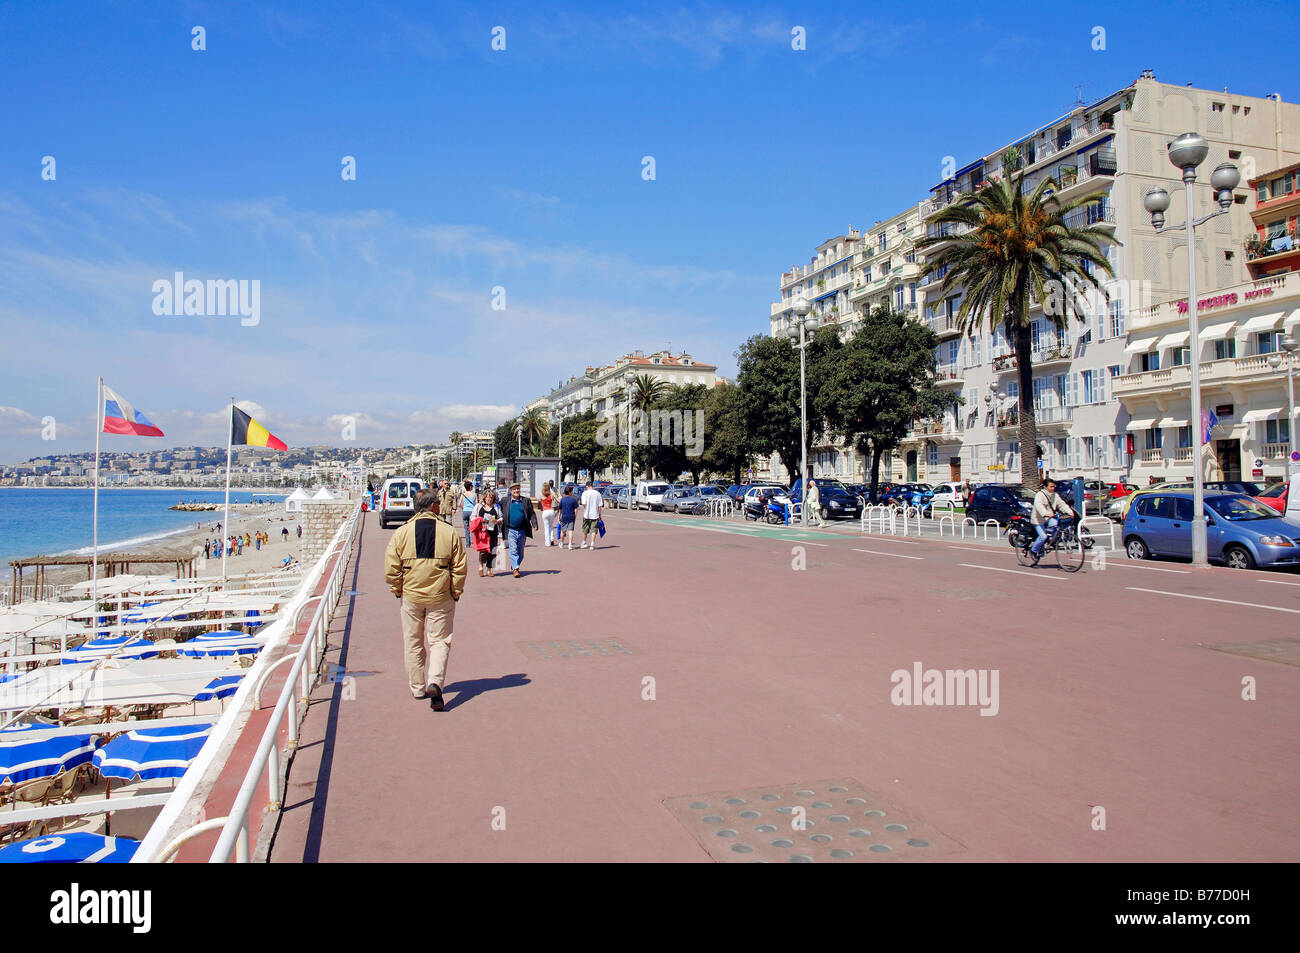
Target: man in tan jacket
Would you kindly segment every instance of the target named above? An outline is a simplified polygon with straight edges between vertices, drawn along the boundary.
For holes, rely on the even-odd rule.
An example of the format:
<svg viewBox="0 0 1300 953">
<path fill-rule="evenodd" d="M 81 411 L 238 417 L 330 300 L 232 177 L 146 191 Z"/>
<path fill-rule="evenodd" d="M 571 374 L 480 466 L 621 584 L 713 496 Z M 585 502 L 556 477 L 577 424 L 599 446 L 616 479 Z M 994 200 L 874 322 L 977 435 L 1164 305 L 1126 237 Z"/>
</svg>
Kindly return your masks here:
<svg viewBox="0 0 1300 953">
<path fill-rule="evenodd" d="M 415 515 L 394 533 L 386 550 L 385 575 L 389 588 L 400 601 L 406 664 L 412 696 L 417 699 L 429 698 L 431 707 L 435 712 L 444 710 L 442 691 L 451 643 L 456 602 L 463 592 L 467 572 L 466 553 L 460 534 L 436 516 L 437 495 L 432 488 L 418 491 L 414 501 Z"/>
<path fill-rule="evenodd" d="M 460 493 L 446 480 L 442 480 L 440 486 L 438 501 L 439 516 L 450 525 L 454 516 L 460 512 Z"/>
</svg>

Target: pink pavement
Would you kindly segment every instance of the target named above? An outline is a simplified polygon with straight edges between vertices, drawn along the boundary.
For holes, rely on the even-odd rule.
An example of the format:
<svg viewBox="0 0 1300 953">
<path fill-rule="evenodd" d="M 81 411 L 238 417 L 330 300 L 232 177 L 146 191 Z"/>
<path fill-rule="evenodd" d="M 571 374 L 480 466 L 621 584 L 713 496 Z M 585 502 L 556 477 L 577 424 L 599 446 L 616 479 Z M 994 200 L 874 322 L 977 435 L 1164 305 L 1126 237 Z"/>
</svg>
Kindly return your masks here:
<svg viewBox="0 0 1300 953">
<path fill-rule="evenodd" d="M 1070 576 L 1048 566 L 1023 571 L 1008 547 L 862 536 L 853 526 L 811 533 L 621 512 L 605 516 L 611 532 L 596 552 L 528 546 L 522 578 L 470 576 L 458 609 L 443 714 L 408 696 L 395 600 L 383 585 L 382 557 L 389 536 L 370 514 L 349 579 L 362 594 L 341 602 L 328 653 L 353 679 L 318 687 L 292 768 L 272 861 L 709 861 L 709 856 L 661 803 L 667 798 L 828 778 L 853 778 L 965 847 L 944 859 L 980 861 L 1296 860 L 1300 854 L 1294 807 L 1300 668 L 1206 649 L 1203 644 L 1295 638 L 1300 618 L 1300 577 L 1113 559 Z M 976 707 L 895 705 L 890 674 L 920 662 L 925 668 L 998 670 L 998 714 L 984 717 Z M 518 642 L 618 638 L 636 654 L 559 659 L 529 657 Z M 1242 679 L 1258 684 L 1258 701 L 1242 700 Z M 1105 808 L 1106 830 L 1093 830 L 1097 806 Z"/>
</svg>

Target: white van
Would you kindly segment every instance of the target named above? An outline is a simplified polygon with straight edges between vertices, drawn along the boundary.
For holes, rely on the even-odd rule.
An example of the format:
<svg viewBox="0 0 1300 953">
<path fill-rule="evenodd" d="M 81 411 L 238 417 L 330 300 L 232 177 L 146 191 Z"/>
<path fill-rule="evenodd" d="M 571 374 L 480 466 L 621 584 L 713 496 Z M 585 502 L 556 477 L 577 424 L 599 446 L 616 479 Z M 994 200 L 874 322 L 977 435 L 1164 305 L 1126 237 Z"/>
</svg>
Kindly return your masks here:
<svg viewBox="0 0 1300 953">
<path fill-rule="evenodd" d="M 413 477 L 392 477 L 385 480 L 381 490 L 378 505 L 381 528 L 387 529 L 390 522 L 404 522 L 414 516 L 414 498 L 417 492 L 426 487 L 421 479 Z"/>
<path fill-rule="evenodd" d="M 634 499 L 632 503 L 633 508 L 637 509 L 644 508 L 650 510 L 661 508 L 664 495 L 670 488 L 669 483 L 661 481 L 642 481 L 637 484 Z"/>
</svg>

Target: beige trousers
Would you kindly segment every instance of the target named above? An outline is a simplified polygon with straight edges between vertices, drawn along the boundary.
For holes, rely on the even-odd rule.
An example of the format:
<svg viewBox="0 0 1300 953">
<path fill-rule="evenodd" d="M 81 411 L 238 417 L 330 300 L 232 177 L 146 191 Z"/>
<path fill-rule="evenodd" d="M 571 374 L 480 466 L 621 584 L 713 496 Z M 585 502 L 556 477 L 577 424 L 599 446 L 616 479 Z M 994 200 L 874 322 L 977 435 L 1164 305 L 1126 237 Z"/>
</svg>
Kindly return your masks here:
<svg viewBox="0 0 1300 953">
<path fill-rule="evenodd" d="M 454 616 L 456 603 L 451 598 L 434 605 L 417 604 L 403 597 L 400 608 L 405 647 L 405 658 L 411 694 L 418 699 L 434 686 L 442 689 L 452 640 Z"/>
</svg>

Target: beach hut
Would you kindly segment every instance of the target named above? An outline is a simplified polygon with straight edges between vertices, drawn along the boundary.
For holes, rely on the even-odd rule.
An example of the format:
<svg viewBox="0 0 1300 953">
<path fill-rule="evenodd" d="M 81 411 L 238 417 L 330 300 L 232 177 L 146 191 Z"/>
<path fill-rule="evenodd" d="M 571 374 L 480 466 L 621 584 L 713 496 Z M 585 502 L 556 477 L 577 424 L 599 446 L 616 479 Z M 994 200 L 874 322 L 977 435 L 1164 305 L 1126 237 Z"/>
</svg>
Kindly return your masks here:
<svg viewBox="0 0 1300 953">
<path fill-rule="evenodd" d="M 295 513 L 300 511 L 302 502 L 312 498 L 310 494 L 302 488 L 297 488 L 286 498 L 285 503 L 286 512 L 291 513 Z"/>
</svg>

